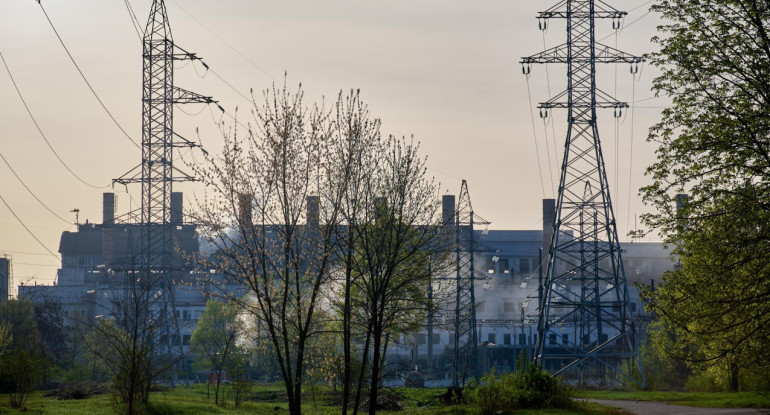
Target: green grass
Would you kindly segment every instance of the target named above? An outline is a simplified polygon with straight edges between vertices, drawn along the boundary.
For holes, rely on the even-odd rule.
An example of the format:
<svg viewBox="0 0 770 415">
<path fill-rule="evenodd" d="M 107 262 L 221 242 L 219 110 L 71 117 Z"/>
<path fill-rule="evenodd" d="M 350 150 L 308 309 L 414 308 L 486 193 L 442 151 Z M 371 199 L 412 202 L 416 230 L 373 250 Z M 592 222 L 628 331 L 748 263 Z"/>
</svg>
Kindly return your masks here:
<svg viewBox="0 0 770 415">
<path fill-rule="evenodd" d="M 673 392 L 651 391 L 578 391 L 577 396 L 582 398 L 597 399 L 626 400 L 664 402 L 672 404 L 702 407 L 725 408 L 770 408 L 770 392 L 744 392 L 730 393 L 726 392 L 708 393 Z"/>
<path fill-rule="evenodd" d="M 280 385 L 256 385 L 250 395 L 258 400 L 246 402 L 237 410 L 233 408 L 232 397 L 226 395 L 227 405 L 223 408 L 213 404 L 213 388 L 210 399 L 206 399 L 206 385 L 195 385 L 190 387 L 177 387 L 166 391 L 152 393 L 147 415 L 244 415 L 249 414 L 284 415 L 288 414 L 288 407 L 285 401 L 285 395 Z M 12 409 L 8 405 L 8 395 L 0 395 L 0 415 L 12 414 L 113 415 L 112 403 L 109 395 L 99 395 L 83 400 L 58 400 L 54 397 L 45 397 L 43 392 L 36 392 L 30 397 L 24 412 Z M 479 415 L 479 410 L 469 405 L 443 405 L 434 398 L 446 391 L 441 389 L 401 389 L 396 390 L 405 397 L 401 402 L 405 407 L 404 411 L 396 412 L 378 411 L 378 414 L 463 415 Z M 314 401 L 311 391 L 307 390 L 303 405 L 303 413 L 311 415 L 331 415 L 340 413 L 340 406 L 334 404 L 334 394 L 317 386 Z M 540 410 L 518 411 L 515 415 L 618 415 L 628 413 L 621 410 L 590 403 L 579 403 L 575 410 Z M 230 392 L 228 388 L 224 387 L 226 394 Z"/>
</svg>

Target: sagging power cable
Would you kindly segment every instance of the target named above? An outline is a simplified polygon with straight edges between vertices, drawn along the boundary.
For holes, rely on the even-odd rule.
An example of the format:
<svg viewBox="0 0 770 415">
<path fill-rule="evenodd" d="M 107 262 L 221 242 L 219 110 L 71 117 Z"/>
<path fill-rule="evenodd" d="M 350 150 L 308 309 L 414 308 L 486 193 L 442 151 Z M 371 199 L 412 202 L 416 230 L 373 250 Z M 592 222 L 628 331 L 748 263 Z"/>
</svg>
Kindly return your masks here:
<svg viewBox="0 0 770 415">
<path fill-rule="evenodd" d="M 0 57 L 16 91 L 35 127 L 49 148 L 53 153 L 57 159 L 72 176 L 85 185 L 97 189 L 106 188 L 110 186 L 97 186 L 86 181 L 73 171 L 64 161 L 53 147 L 37 121 L 26 101 L 23 96 L 19 87 L 1 51 L 0 52 Z"/>
<path fill-rule="evenodd" d="M 38 3 L 54 33 L 78 72 L 98 102 L 113 122 L 120 130 L 127 139 L 132 142 L 132 144 L 138 148 L 140 148 L 140 146 L 126 131 L 106 106 L 89 81 L 69 50 L 46 11 L 40 0 L 37 0 Z"/>
<path fill-rule="evenodd" d="M 38 244 L 42 247 L 51 255 L 59 259 L 59 256 L 49 249 L 30 229 L 20 218 L 0 194 L 0 199 L 16 219 L 22 226 L 35 240 Z"/>
</svg>

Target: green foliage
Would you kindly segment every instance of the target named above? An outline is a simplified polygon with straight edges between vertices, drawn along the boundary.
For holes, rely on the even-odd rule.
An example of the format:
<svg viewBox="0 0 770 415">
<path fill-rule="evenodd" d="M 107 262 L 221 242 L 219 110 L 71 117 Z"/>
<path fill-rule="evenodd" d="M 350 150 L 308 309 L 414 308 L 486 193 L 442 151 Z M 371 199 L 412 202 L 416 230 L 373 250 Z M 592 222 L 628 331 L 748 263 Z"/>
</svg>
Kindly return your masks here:
<svg viewBox="0 0 770 415">
<path fill-rule="evenodd" d="M 3 360 L 0 366 L 0 372 L 4 378 L 6 384 L 9 388 L 10 398 L 10 404 L 12 408 L 23 408 L 29 396 L 35 389 L 42 377 L 45 361 L 22 349 L 18 349 L 8 354 L 7 358 Z"/>
<path fill-rule="evenodd" d="M 34 317 L 34 305 L 28 300 L 10 300 L 0 303 L 0 326 L 7 327 L 6 338 L 7 350 L 0 359 L 0 391 L 9 393 L 10 403 L 13 408 L 23 408 L 29 395 L 41 381 L 45 367 L 49 366 L 41 351 L 41 343 L 37 323 Z"/>
<path fill-rule="evenodd" d="M 0 322 L 0 359 L 5 352 L 11 345 L 13 341 L 13 336 L 11 332 L 11 327 L 10 322 L 6 321 L 2 321 L 4 322 Z"/>
<path fill-rule="evenodd" d="M 663 16 L 665 24 L 660 27 L 661 37 L 655 39 L 661 49 L 649 58 L 662 72 L 654 82 L 655 92 L 672 98 L 672 106 L 664 110 L 662 120 L 651 129 L 649 141 L 658 142 L 657 160 L 647 171 L 653 182 L 642 190 L 645 201 L 658 211 L 643 217 L 647 227 L 659 230 L 673 248 L 681 267 L 666 274 L 657 291 L 645 293 L 651 308 L 668 327 L 676 340 L 670 349 L 671 355 L 686 360 L 695 371 L 706 371 L 732 390 L 738 390 L 746 372 L 767 377 L 770 372 L 770 284 L 770 137 L 770 39 L 769 35 L 770 3 L 750 0 L 658 0 L 652 9 Z M 690 193 L 682 211 L 674 211 L 675 193 Z"/>
<path fill-rule="evenodd" d="M 685 386 L 685 380 L 691 375 L 692 371 L 683 360 L 673 356 L 671 350 L 675 348 L 676 338 L 673 331 L 662 321 L 651 323 L 647 329 L 647 335 L 641 345 L 641 355 L 648 387 L 652 390 L 683 390 Z"/>
<path fill-rule="evenodd" d="M 574 406 L 571 397 L 571 390 L 568 386 L 560 384 L 558 380 L 550 374 L 542 370 L 541 366 L 532 364 L 520 369 L 515 372 L 501 376 L 495 376 L 494 372 L 484 375 L 477 384 L 471 384 L 466 396 L 469 401 L 478 406 L 483 415 L 488 415 L 502 412 L 511 412 L 523 409 L 558 408 L 570 408 Z"/>
<path fill-rule="evenodd" d="M 235 372 L 246 363 L 246 355 L 242 347 L 239 343 L 244 329 L 244 325 L 238 314 L 239 310 L 236 304 L 212 300 L 209 300 L 192 336 L 190 344 L 192 350 L 196 357 L 195 365 L 200 369 L 211 371 L 214 375 L 215 403 L 219 404 L 220 396 L 220 386 L 226 374 Z"/>
</svg>

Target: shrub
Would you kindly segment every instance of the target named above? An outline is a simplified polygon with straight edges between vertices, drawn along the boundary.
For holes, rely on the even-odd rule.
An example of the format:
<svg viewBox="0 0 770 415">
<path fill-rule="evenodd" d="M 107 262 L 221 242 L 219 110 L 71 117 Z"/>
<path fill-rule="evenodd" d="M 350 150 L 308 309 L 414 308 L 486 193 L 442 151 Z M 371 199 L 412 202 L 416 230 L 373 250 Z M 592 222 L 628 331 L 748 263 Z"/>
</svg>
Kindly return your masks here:
<svg viewBox="0 0 770 415">
<path fill-rule="evenodd" d="M 9 393 L 10 403 L 11 407 L 17 409 L 23 408 L 28 398 L 42 378 L 44 362 L 40 359 L 33 356 L 25 350 L 17 350 L 5 357 L 0 368 L 4 381 Z"/>
<path fill-rule="evenodd" d="M 558 380 L 550 374 L 543 371 L 539 365 L 530 365 L 515 372 L 498 377 L 493 372 L 482 377 L 479 382 L 471 385 L 467 394 L 469 402 L 476 404 L 484 415 L 494 414 L 500 412 L 512 412 L 520 409 L 569 408 L 573 406 L 571 398 L 571 389 L 565 385 L 560 384 Z"/>
</svg>

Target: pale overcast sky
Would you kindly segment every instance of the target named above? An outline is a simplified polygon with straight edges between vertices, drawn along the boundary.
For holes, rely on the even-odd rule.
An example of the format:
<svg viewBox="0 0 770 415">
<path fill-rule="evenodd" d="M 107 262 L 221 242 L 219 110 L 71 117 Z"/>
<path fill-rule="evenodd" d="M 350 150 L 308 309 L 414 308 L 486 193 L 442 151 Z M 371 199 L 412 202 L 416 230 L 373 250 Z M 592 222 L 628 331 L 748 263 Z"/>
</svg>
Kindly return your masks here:
<svg viewBox="0 0 770 415">
<path fill-rule="evenodd" d="M 545 127 L 535 107 L 551 95 L 559 93 L 567 83 L 564 65 L 533 66 L 530 81 L 532 106 L 519 59 L 565 41 L 565 22 L 553 20 L 544 36 L 537 26 L 536 13 L 553 5 L 548 1 L 496 0 L 223 0 L 166 0 L 175 43 L 203 57 L 215 72 L 244 94 L 265 89 L 288 72 L 289 84 L 302 83 L 309 101 L 333 100 L 340 89 L 359 88 L 372 113 L 382 119 L 384 133 L 415 136 L 429 160 L 430 171 L 448 193 L 457 194 L 461 178 L 467 179 L 475 212 L 491 222 L 491 229 L 541 229 L 541 198 L 554 196 L 566 125 L 566 112 L 555 110 Z M 0 0 L 0 48 L 33 114 L 54 148 L 74 172 L 93 185 L 105 186 L 140 162 L 140 154 L 108 117 L 72 65 L 35 0 Z M 122 126 L 138 141 L 141 137 L 142 48 L 123 0 L 43 0 L 44 7 L 89 81 Z M 645 141 L 649 127 L 658 119 L 664 99 L 651 99 L 652 67 L 644 67 L 635 82 L 625 64 L 600 69 L 599 87 L 625 101 L 637 100 L 637 106 L 616 123 L 610 110 L 598 114 L 621 240 L 644 208 L 636 193 L 646 181 L 642 173 L 654 157 L 654 147 Z M 74 223 L 73 208 L 80 208 L 80 221 L 101 222 L 101 190 L 86 186 L 65 170 L 45 143 L 26 112 L 4 68 L 0 66 L 0 152 L 37 196 L 58 215 Z M 0 250 L 13 256 L 15 283 L 52 283 L 60 263 L 26 233 L 6 207 L 0 204 Z M 0 194 L 48 249 L 57 253 L 61 231 L 75 229 L 53 215 L 32 198 L 0 159 Z M 648 11 L 650 0 L 619 0 L 608 2 L 618 9 L 630 11 L 616 44 L 621 50 L 638 55 L 651 51 L 658 17 Z M 249 104 L 226 84 L 199 65 L 181 63 L 176 69 L 176 85 L 215 98 L 228 110 Z M 197 127 L 208 151 L 218 151 L 221 140 L 213 124 L 221 115 L 199 104 L 176 110 L 175 130 L 192 139 Z M 123 188 L 116 188 L 120 214 L 136 206 L 139 188 L 129 188 L 134 203 Z M 597 38 L 614 47 L 616 39 L 609 20 L 597 22 Z M 129 0 L 144 27 L 151 0 Z M 534 133 L 537 137 L 544 187 L 541 183 Z M 176 186 L 191 198 L 195 185 Z"/>
</svg>

